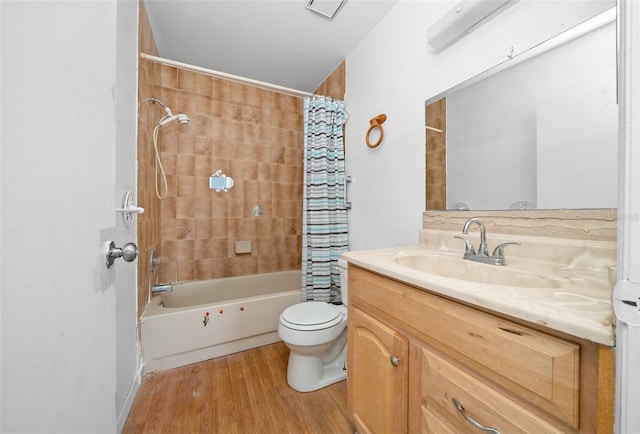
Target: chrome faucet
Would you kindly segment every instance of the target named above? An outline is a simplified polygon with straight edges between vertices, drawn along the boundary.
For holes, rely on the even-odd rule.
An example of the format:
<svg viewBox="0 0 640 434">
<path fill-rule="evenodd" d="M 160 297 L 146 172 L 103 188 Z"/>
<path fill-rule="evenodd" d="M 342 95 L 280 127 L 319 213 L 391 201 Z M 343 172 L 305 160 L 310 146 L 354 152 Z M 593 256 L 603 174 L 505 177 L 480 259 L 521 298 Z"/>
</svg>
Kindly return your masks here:
<svg viewBox="0 0 640 434">
<path fill-rule="evenodd" d="M 488 247 L 486 241 L 486 231 L 483 223 L 478 217 L 474 217 L 467 220 L 464 225 L 462 233 L 466 235 L 471 225 L 475 224 L 479 226 L 480 234 L 480 243 L 476 252 L 472 242 L 464 237 L 456 236 L 455 237 L 465 242 L 465 248 L 464 259 L 494 265 L 502 266 L 507 265 L 504 256 L 504 248 L 508 245 L 519 245 L 522 243 L 516 242 L 509 242 L 498 245 L 493 251 L 490 257 L 488 253 Z"/>
<path fill-rule="evenodd" d="M 486 241 L 486 233 L 485 226 L 479 218 L 474 217 L 467 220 L 464 225 L 462 233 L 466 235 L 468 232 L 470 226 L 475 223 L 479 226 L 480 234 L 480 243 L 478 249 L 477 255 L 488 256 L 488 251 Z"/>
<path fill-rule="evenodd" d="M 152 294 L 156 294 L 164 292 L 172 292 L 172 284 L 170 283 L 165 283 L 167 284 L 163 284 L 153 285 L 151 286 L 151 290 Z"/>
</svg>

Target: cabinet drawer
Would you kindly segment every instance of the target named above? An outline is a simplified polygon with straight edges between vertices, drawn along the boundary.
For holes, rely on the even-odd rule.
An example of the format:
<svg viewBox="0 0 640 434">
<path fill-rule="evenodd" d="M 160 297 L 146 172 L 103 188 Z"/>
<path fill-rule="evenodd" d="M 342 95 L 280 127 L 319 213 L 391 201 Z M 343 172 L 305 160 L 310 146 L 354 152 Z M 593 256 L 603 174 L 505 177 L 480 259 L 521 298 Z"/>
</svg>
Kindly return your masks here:
<svg viewBox="0 0 640 434">
<path fill-rule="evenodd" d="M 506 388 L 574 428 L 579 426 L 579 382 L 580 346 L 452 301 L 428 292 L 383 277 L 359 268 L 349 266 L 349 295 L 352 303 L 367 305 L 385 317 L 392 318 L 412 334 Z"/>
<path fill-rule="evenodd" d="M 422 376 L 421 383 L 423 403 L 422 408 L 422 432 L 431 433 L 474 433 L 480 431 L 466 420 L 454 404 L 453 399 L 457 400 L 464 409 L 464 412 L 476 422 L 488 428 L 492 428 L 503 434 L 510 433 L 559 433 L 564 432 L 486 384 L 481 380 L 471 375 L 455 363 L 423 348 L 421 356 L 422 362 Z"/>
</svg>

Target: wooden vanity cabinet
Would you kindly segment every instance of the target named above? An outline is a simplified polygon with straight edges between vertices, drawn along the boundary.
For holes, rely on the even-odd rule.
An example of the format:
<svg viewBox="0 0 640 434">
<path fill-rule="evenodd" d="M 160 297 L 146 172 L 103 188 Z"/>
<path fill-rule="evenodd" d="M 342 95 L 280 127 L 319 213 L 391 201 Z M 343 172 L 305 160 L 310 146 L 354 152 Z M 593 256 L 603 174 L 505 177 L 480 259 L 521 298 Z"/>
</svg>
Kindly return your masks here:
<svg viewBox="0 0 640 434">
<path fill-rule="evenodd" d="M 361 434 L 372 433 L 394 433 L 407 432 L 408 360 L 408 339 L 392 328 L 387 326 L 361 311 L 357 309 L 349 313 L 349 339 L 355 344 L 348 346 L 348 359 L 353 381 L 348 383 L 350 412 Z"/>
<path fill-rule="evenodd" d="M 613 349 L 486 312 L 368 271 L 349 264 L 349 283 L 348 410 L 359 433 L 450 433 L 479 432 L 468 419 L 502 433 L 604 433 L 613 431 L 613 412 L 614 376 Z"/>
</svg>

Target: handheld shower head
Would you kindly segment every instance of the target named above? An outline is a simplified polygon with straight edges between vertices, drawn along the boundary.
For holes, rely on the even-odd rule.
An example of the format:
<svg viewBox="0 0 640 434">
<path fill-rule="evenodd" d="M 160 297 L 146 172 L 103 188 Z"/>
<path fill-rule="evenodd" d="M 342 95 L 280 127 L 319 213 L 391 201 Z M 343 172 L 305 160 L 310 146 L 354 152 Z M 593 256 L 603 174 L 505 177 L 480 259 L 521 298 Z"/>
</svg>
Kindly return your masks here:
<svg viewBox="0 0 640 434">
<path fill-rule="evenodd" d="M 175 120 L 182 124 L 186 124 L 189 123 L 189 117 L 185 114 L 180 113 L 176 115 L 173 114 L 170 108 L 154 96 L 147 98 L 140 102 L 150 101 L 155 104 L 158 103 L 164 110 L 165 114 L 158 122 L 153 130 L 153 141 L 156 161 L 155 168 L 155 184 L 156 196 L 161 200 L 167 197 L 168 188 L 166 175 L 162 165 L 161 156 L 158 147 L 158 136 L 161 127 Z M 164 185 L 165 195 L 161 194 L 161 188 L 159 188 L 158 172 L 160 172 L 161 178 Z"/>
<path fill-rule="evenodd" d="M 175 116 L 179 123 L 184 124 L 185 124 L 189 123 L 190 119 L 189 118 L 186 114 L 181 114 L 183 113 L 175 115 Z"/>
<path fill-rule="evenodd" d="M 168 114 L 161 118 L 157 125 L 158 126 L 160 127 L 165 125 L 175 120 L 179 120 L 177 121 L 182 124 L 186 124 L 189 123 L 189 117 L 185 114 L 180 113 L 180 114 L 175 115 L 171 114 L 170 115 Z"/>
<path fill-rule="evenodd" d="M 182 124 L 186 124 L 189 123 L 189 117 L 185 114 L 180 114 L 174 115 L 169 107 L 160 100 L 154 96 L 145 99 L 140 102 L 150 101 L 155 104 L 156 103 L 160 105 L 163 109 L 165 111 L 165 115 L 159 120 L 156 126 L 160 127 L 165 125 L 175 120 Z"/>
</svg>

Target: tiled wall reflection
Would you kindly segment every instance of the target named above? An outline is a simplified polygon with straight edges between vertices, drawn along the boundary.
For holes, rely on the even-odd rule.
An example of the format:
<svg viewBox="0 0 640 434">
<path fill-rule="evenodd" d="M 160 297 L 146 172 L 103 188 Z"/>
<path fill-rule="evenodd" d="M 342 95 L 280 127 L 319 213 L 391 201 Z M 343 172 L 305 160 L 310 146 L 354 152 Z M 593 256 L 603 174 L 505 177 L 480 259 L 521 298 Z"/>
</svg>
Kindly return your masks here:
<svg viewBox="0 0 640 434">
<path fill-rule="evenodd" d="M 443 131 L 437 132 L 429 129 L 425 129 L 426 133 L 426 210 L 442 210 L 446 209 L 446 97 L 428 105 L 425 109 L 425 124 Z"/>
</svg>

